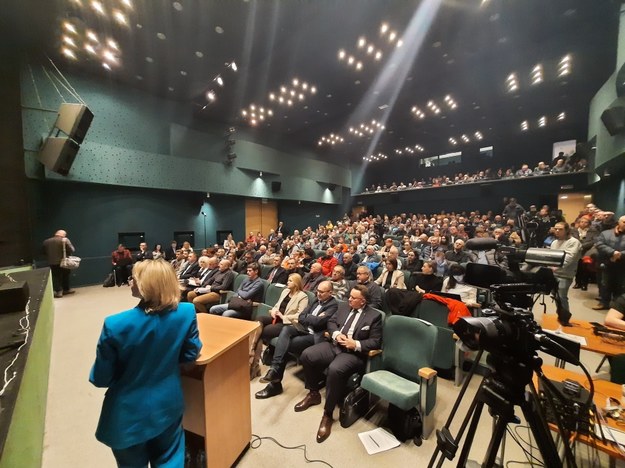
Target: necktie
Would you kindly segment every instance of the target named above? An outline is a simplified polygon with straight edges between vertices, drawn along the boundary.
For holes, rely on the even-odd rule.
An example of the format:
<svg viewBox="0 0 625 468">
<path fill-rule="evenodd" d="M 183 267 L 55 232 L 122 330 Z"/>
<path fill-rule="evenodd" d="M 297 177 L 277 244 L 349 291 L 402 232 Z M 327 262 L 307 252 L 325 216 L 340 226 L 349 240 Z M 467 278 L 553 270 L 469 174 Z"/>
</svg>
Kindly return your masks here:
<svg viewBox="0 0 625 468">
<path fill-rule="evenodd" d="M 271 283 L 273 279 L 273 278 L 275 275 L 277 268 L 274 268 L 271 272 L 268 278 L 269 283 Z"/>
<path fill-rule="evenodd" d="M 357 310 L 351 310 L 350 315 L 341 330 L 341 334 L 348 335 L 351 339 L 351 337 L 348 333 L 355 319 L 358 312 Z"/>
</svg>

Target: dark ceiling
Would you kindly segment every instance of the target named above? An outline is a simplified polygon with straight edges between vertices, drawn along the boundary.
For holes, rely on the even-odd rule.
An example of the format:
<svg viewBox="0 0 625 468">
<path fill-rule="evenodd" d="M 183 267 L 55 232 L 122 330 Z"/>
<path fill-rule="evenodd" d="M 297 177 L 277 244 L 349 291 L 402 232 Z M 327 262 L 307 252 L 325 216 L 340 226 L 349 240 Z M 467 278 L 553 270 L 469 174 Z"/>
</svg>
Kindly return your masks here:
<svg viewBox="0 0 625 468">
<path fill-rule="evenodd" d="M 301 145 L 355 160 L 380 151 L 392 159 L 395 149 L 420 145 L 425 156 L 460 150 L 465 143 L 460 138 L 464 134 L 473 142 L 477 130 L 484 136 L 480 144 L 488 145 L 490 139 L 521 134 L 522 121 L 529 121 L 528 134 L 560 126 L 585 127 L 590 99 L 615 68 L 619 2 L 604 0 L 419 0 L 217 0 L 101 0 L 104 14 L 96 13 L 91 0 L 56 1 L 57 16 L 44 47 L 66 71 L 101 75 L 149 92 L 187 103 L 198 121 L 215 121 L 240 128 L 251 125 L 241 112 L 252 104 L 272 111 L 273 115 L 257 121 L 258 132 L 276 133 Z M 106 38 L 113 38 L 120 51 L 111 50 L 118 63 L 105 70 L 102 58 Z M 361 138 L 348 131 L 374 119 L 384 125 Z M 76 60 L 66 59 L 61 53 L 63 33 L 74 39 Z M 84 50 L 87 28 L 97 34 L 99 45 L 92 41 L 96 55 Z M 344 139 L 330 148 L 317 145 L 321 137 L 338 134 Z M 559 62 L 570 54 L 570 74 L 558 77 Z M 543 82 L 532 86 L 532 71 L 537 64 L 542 64 Z M 508 93 L 505 80 L 515 72 L 519 89 Z M 278 99 L 281 86 L 288 87 L 284 105 L 268 98 L 272 91 Z M 114 18 L 114 9 L 123 13 L 128 25 L 119 25 Z M 64 19 L 74 24 L 76 34 L 69 33 L 62 26 Z M 421 120 L 410 112 L 414 105 L 426 115 Z M 547 117 L 547 128 L 537 128 L 540 116 Z M 441 109 L 437 115 L 427 106 L 430 100 Z M 449 95 L 458 106 L 452 110 L 444 98 Z M 216 99 L 211 102 L 205 96 L 212 90 Z M 292 106 L 286 103 L 293 88 Z M 352 66 L 347 64 L 350 54 L 355 57 Z M 359 39 L 364 37 L 365 45 L 358 48 Z M 224 81 L 221 87 L 215 79 L 218 75 Z M 451 136 L 459 143 L 455 146 L 448 141 Z M 235 61 L 237 72 L 227 65 Z M 339 61 L 341 48 L 347 55 Z M 383 22 L 390 28 L 382 34 Z M 556 120 L 565 111 L 564 121 Z M 378 50 L 382 58 L 374 60 Z"/>
</svg>

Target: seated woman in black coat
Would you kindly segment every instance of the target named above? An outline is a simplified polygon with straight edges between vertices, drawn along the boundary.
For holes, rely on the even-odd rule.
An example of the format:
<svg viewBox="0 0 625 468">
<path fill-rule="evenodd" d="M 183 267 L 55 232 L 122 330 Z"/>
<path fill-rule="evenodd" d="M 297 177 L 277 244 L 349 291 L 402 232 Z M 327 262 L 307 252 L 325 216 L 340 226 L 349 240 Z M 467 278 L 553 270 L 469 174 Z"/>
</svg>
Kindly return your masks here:
<svg viewBox="0 0 625 468">
<path fill-rule="evenodd" d="M 439 277 L 434 274 L 436 267 L 435 262 L 431 261 L 424 262 L 420 273 L 418 273 L 411 275 L 411 282 L 414 286 L 414 290 L 423 293 L 437 291 L 441 291 L 443 280 L 443 278 Z"/>
</svg>

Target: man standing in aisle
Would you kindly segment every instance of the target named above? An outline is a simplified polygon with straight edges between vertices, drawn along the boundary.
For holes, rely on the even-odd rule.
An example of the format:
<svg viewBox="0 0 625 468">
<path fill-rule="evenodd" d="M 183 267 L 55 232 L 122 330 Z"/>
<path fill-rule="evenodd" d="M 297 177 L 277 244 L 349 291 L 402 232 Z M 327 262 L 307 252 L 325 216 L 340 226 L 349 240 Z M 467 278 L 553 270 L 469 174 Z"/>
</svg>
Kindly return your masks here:
<svg viewBox="0 0 625 468">
<path fill-rule="evenodd" d="M 565 251 L 565 258 L 562 267 L 552 267 L 553 272 L 558 284 L 558 293 L 560 301 L 560 305 L 558 312 L 558 319 L 560 323 L 564 325 L 568 324 L 572 314 L 569 309 L 568 292 L 576 273 L 578 262 L 581 257 L 581 242 L 570 234 L 570 227 L 568 223 L 564 222 L 557 222 L 554 227 L 554 231 L 555 239 L 549 247 L 552 249 Z"/>
<path fill-rule="evenodd" d="M 54 294 L 54 298 L 60 298 L 64 295 L 72 294 L 76 291 L 70 289 L 69 280 L 70 274 L 70 270 L 59 266 L 65 255 L 70 255 L 76 250 L 67 236 L 66 230 L 58 230 L 53 237 L 46 239 L 43 243 L 43 247 L 47 261 L 51 270 Z"/>
<path fill-rule="evenodd" d="M 609 309 L 610 300 L 625 293 L 625 216 L 621 216 L 616 227 L 602 231 L 596 239 L 595 245 L 599 253 L 599 260 L 601 265 L 600 292 L 601 299 L 599 304 L 592 309 L 598 310 Z"/>
</svg>

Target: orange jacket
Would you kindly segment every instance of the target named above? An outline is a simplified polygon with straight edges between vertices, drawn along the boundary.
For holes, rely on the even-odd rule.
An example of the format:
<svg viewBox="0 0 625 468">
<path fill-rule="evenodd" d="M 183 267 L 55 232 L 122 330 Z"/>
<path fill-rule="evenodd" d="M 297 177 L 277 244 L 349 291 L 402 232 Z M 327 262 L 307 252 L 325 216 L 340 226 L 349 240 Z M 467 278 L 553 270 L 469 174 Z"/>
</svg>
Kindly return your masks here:
<svg viewBox="0 0 625 468">
<path fill-rule="evenodd" d="M 455 324 L 461 317 L 470 317 L 471 314 L 468 308 L 463 302 L 453 299 L 440 296 L 431 293 L 427 293 L 423 295 L 423 299 L 433 300 L 442 304 L 446 305 L 449 311 L 448 316 L 448 324 L 451 325 Z"/>
</svg>

